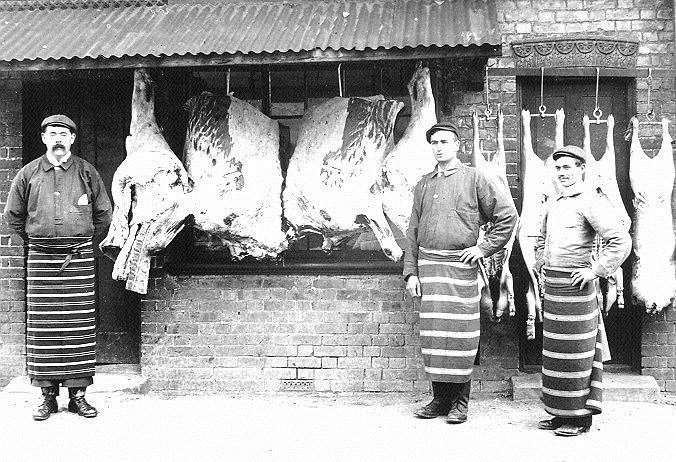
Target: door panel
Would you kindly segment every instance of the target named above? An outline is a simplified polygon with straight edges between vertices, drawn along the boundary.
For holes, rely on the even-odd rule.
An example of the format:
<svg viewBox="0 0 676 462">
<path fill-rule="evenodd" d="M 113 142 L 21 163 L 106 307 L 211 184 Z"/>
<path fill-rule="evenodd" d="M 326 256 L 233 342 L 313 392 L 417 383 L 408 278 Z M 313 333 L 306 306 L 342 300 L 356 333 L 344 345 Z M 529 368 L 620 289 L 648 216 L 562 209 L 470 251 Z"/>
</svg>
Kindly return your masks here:
<svg viewBox="0 0 676 462">
<path fill-rule="evenodd" d="M 547 107 L 547 112 L 552 113 L 561 106 L 565 110 L 564 143 L 582 146 L 584 134 L 582 124 L 583 115 L 587 114 L 593 122 L 595 103 L 595 79 L 546 79 L 544 87 L 544 103 Z M 615 127 L 613 139 L 616 157 L 616 172 L 619 189 L 626 209 L 633 216 L 629 178 L 629 143 L 624 140 L 623 135 L 629 120 L 628 99 L 629 79 L 601 79 L 599 85 L 599 106 L 603 113 L 602 120 L 612 113 L 615 119 Z M 609 341 L 613 363 L 638 367 L 640 360 L 640 334 L 641 310 L 632 306 L 630 288 L 631 263 L 628 259 L 623 266 L 624 272 L 624 291 L 625 307 L 621 310 L 615 305 L 604 319 Z M 534 146 L 540 158 L 545 158 L 553 151 L 554 141 L 554 118 L 536 118 L 531 122 Z M 524 332 L 521 337 L 521 362 L 524 366 L 541 364 L 541 349 L 542 345 L 541 324 L 537 328 L 538 335 L 534 341 L 526 341 Z M 537 115 L 540 103 L 540 80 L 536 79 L 519 79 L 522 92 L 522 106 Z M 592 123 L 590 127 L 591 150 L 594 157 L 598 160 L 605 153 L 607 124 L 597 124 Z"/>
<path fill-rule="evenodd" d="M 28 162 L 44 154 L 44 146 L 40 140 L 40 122 L 47 115 L 55 113 L 68 114 L 80 128 L 73 149 L 74 153 L 93 164 L 101 176 L 109 195 L 113 174 L 125 157 L 125 141 L 129 126 L 132 85 L 133 81 L 130 70 L 101 78 L 97 76 L 77 80 L 70 75 L 61 79 L 24 82 L 23 122 L 24 134 L 24 159 Z M 94 241 L 97 275 L 97 364 L 134 364 L 139 362 L 140 332 L 140 299 L 138 295 L 124 290 L 124 282 L 111 280 L 113 262 L 98 252 L 98 241 Z"/>
</svg>

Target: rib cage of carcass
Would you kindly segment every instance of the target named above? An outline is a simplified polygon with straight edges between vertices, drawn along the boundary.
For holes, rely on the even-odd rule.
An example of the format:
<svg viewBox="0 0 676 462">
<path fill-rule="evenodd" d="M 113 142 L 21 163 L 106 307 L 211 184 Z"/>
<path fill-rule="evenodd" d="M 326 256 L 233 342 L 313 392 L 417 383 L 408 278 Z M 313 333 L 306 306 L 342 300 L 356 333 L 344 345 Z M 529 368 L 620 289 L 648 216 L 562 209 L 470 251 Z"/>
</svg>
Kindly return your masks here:
<svg viewBox="0 0 676 462">
<path fill-rule="evenodd" d="M 257 258 L 275 257 L 286 248 L 286 237 L 282 230 L 282 215 L 281 192 L 283 180 L 279 158 L 279 127 L 277 122 L 267 117 L 256 108 L 230 95 L 216 95 L 209 92 L 205 92 L 189 100 L 187 106 L 190 110 L 184 153 L 186 167 L 195 184 L 193 192 L 195 227 L 207 232 L 230 250 L 231 255 L 238 259 L 248 255 Z"/>
<path fill-rule="evenodd" d="M 384 158 L 391 141 L 395 118 L 402 107 L 402 103 L 377 96 L 368 98 L 349 98 L 335 97 L 311 109 L 304 115 L 300 128 L 296 147 L 289 163 L 283 197 L 284 215 L 298 237 L 310 231 L 321 233 L 324 238 L 323 248 L 329 250 L 344 240 L 364 232 L 366 225 L 372 230 L 384 253 L 393 260 L 401 258 L 402 252 L 383 213 L 383 196 L 379 181 Z"/>
<path fill-rule="evenodd" d="M 490 257 L 483 258 L 480 266 L 484 277 L 479 278 L 481 293 L 480 305 L 483 311 L 489 313 L 491 317 L 500 318 L 507 309 L 509 316 L 516 314 L 513 279 L 509 266 L 509 261 L 518 228 L 518 223 L 508 241 L 503 248 Z M 486 160 L 482 152 L 480 140 L 479 117 L 476 110 L 473 114 L 473 136 L 472 165 L 485 173 L 503 189 L 503 193 L 512 198 L 506 174 L 506 159 L 504 147 L 504 114 L 499 110 L 497 117 L 497 147 L 495 153 Z M 492 223 L 487 223 L 480 228 L 479 242 L 483 241 L 483 236 L 491 229 Z M 491 286 L 498 288 L 495 296 L 491 294 Z"/>
<path fill-rule="evenodd" d="M 130 133 L 126 140 L 126 157 L 114 174 L 111 188 L 114 207 L 111 225 L 107 237 L 99 244 L 103 252 L 115 260 L 112 275 L 113 279 L 126 281 L 126 288 L 137 293 L 146 294 L 150 264 L 150 254 L 165 248 L 183 227 L 186 217 L 192 213 L 188 195 L 192 187 L 186 171 L 163 137 L 155 119 L 154 108 L 154 84 L 146 71 L 140 69 L 134 71 L 134 85 L 132 99 Z"/>
</svg>

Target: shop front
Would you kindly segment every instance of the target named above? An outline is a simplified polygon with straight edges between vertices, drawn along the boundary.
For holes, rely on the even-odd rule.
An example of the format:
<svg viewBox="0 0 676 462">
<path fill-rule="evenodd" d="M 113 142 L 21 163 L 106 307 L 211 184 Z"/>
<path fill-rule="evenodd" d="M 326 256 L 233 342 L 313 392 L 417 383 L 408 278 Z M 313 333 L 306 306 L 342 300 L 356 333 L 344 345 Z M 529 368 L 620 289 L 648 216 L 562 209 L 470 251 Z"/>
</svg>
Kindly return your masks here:
<svg viewBox="0 0 676 462">
<path fill-rule="evenodd" d="M 577 23 L 556 5 L 532 6 L 532 18 L 507 1 L 249 2 L 192 2 L 187 0 L 136 4 L 89 2 L 4 2 L 3 49 L 0 59 L 0 100 L 4 101 L 0 196 L 3 205 L 14 172 L 42 154 L 38 124 L 48 113 L 68 113 L 80 126 L 75 152 L 95 165 L 111 193 L 114 174 L 128 155 L 125 145 L 132 118 L 135 69 L 146 68 L 154 86 L 154 116 L 169 147 L 184 165 L 190 100 L 204 93 L 230 95 L 275 122 L 279 129 L 279 167 L 285 182 L 306 114 L 335 97 L 356 98 L 377 95 L 404 105 L 393 120 L 391 144 L 399 143 L 418 116 L 415 91 L 408 84 L 418 68 L 428 68 L 436 119 L 456 121 L 463 134 L 463 161 L 470 162 L 474 137 L 488 156 L 497 149 L 497 111 L 503 112 L 506 173 L 517 207 L 521 207 L 521 108 L 548 113 L 563 107 L 566 114 L 565 142 L 583 145 L 582 116 L 599 109 L 617 120 L 614 140 L 620 193 L 631 214 L 632 192 L 629 182 L 629 146 L 622 133 L 633 115 L 653 112 L 674 119 L 673 79 L 667 78 L 669 48 L 661 49 L 651 31 L 622 33 L 618 20 L 595 21 L 602 6 L 588 1 L 587 19 L 607 31 L 582 35 L 573 29 L 557 31 L 555 37 L 593 46 L 583 61 L 554 49 L 548 62 L 522 51 L 529 39 L 537 53 L 548 47 L 534 26 L 553 16 L 552 25 Z M 154 254 L 144 293 L 112 278 L 113 262 L 101 254 L 98 258 L 98 363 L 104 371 L 110 364 L 141 371 L 154 391 L 168 393 L 205 393 L 254 390 L 377 391 L 427 390 L 429 385 L 422 368 L 416 303 L 404 295 L 400 261 L 391 261 L 370 225 L 328 244 L 326 238 L 315 232 L 299 233 L 273 256 L 236 255 L 222 234 L 202 232 L 192 216 L 164 250 Z M 497 322 L 484 313 L 475 377 L 480 393 L 510 393 L 510 377 L 538 369 L 541 337 L 536 323 L 536 339 L 526 337 L 528 271 L 517 250 L 509 261 L 514 279 L 515 312 Z M 625 308 L 612 308 L 605 319 L 616 370 L 654 374 L 664 390 L 675 387 L 673 308 L 649 316 L 631 302 L 631 264 L 625 264 Z M 0 245 L 2 302 L 7 321 L 1 325 L 0 376 L 4 382 L 25 371 L 25 265 L 23 244 L 2 228 Z M 553 144 L 554 118 L 534 117 L 531 128 L 536 152 L 546 152 Z M 645 25 L 673 38 L 673 10 L 666 4 Z M 606 141 L 606 127 L 592 126 L 591 149 L 600 156 Z M 403 246 L 401 231 L 392 224 L 395 241 Z M 473 112 L 480 114 L 478 132 L 472 129 Z M 281 230 L 288 233 L 290 226 L 280 217 Z M 58 34 L 51 33 L 52 23 L 62 26 Z M 649 72 L 651 92 L 649 109 L 647 96 Z"/>
</svg>

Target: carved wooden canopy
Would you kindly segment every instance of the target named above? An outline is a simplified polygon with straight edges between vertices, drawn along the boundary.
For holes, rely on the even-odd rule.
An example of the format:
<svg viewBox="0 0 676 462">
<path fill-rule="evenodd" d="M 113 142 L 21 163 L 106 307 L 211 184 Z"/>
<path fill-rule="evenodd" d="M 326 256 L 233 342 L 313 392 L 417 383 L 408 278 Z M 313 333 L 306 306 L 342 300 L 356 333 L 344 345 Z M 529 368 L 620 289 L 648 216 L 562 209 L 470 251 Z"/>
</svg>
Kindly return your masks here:
<svg viewBox="0 0 676 462">
<path fill-rule="evenodd" d="M 529 68 L 594 67 L 617 68 L 635 68 L 638 48 L 638 42 L 604 37 L 594 37 L 569 36 L 556 38 L 543 38 L 512 42 L 511 46 L 514 56 L 516 68 Z"/>
</svg>

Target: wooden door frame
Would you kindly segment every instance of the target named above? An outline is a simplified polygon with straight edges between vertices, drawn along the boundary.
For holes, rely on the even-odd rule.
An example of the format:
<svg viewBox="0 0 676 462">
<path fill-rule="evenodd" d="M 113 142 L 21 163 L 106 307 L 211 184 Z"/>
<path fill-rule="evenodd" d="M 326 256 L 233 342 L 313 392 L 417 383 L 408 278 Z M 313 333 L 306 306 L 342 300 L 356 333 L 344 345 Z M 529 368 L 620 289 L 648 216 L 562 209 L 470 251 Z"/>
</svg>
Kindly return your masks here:
<svg viewBox="0 0 676 462">
<path fill-rule="evenodd" d="M 520 317 L 519 313 L 525 313 L 525 306 L 520 310 L 517 305 L 517 314 L 515 318 L 518 322 L 519 370 L 525 372 L 539 372 L 542 365 L 526 364 L 525 350 L 524 346 L 527 341 L 525 337 L 525 315 Z M 625 99 L 627 115 L 630 117 L 635 114 L 637 109 L 636 92 L 636 77 L 622 76 L 618 77 L 623 82 L 626 89 Z M 638 338 L 636 351 L 631 351 L 630 365 L 607 365 L 603 367 L 610 370 L 617 369 L 622 370 L 627 368 L 640 372 L 641 364 L 641 343 L 640 338 L 641 334 L 640 327 L 643 317 L 643 311 L 640 311 L 639 331 L 635 333 Z M 532 79 L 535 74 L 535 69 L 531 75 L 516 75 L 516 90 L 515 97 L 518 115 L 523 107 L 524 82 Z M 594 77 L 581 78 L 578 72 L 572 70 L 568 75 L 565 69 L 558 69 L 556 77 L 557 81 L 589 79 Z M 517 140 L 519 140 L 517 149 L 519 162 L 518 171 L 521 171 L 520 164 L 523 147 L 522 142 L 522 124 L 519 117 L 516 132 Z M 523 201 L 523 195 L 520 191 L 519 198 L 519 209 Z M 616 126 L 616 130 L 624 130 L 624 127 Z M 523 179 L 519 178 L 519 182 L 521 185 Z"/>
</svg>

